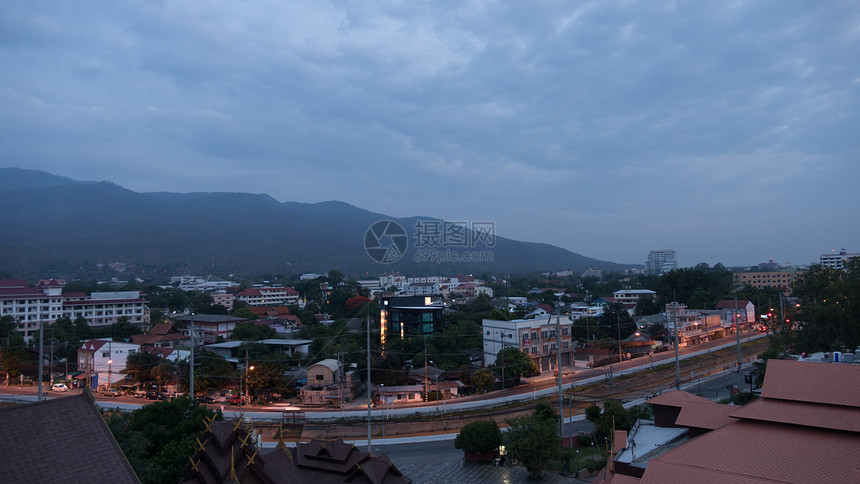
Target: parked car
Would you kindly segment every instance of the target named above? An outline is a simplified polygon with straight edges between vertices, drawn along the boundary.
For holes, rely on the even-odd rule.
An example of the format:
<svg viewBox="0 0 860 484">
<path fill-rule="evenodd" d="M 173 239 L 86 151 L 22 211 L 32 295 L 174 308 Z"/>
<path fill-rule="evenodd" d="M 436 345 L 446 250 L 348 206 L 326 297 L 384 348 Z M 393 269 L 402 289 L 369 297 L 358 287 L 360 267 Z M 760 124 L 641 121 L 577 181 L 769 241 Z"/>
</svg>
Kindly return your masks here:
<svg viewBox="0 0 860 484">
<path fill-rule="evenodd" d="M 106 390 L 102 392 L 102 395 L 109 397 L 118 397 L 124 394 L 119 390 L 111 388 Z"/>
<path fill-rule="evenodd" d="M 147 391 L 143 390 L 135 390 L 133 396 L 137 398 L 142 398 L 146 396 L 147 395 Z"/>
<path fill-rule="evenodd" d="M 202 396 L 197 396 L 196 399 L 199 403 L 205 403 L 203 404 L 213 403 L 214 401 L 215 400 L 211 397 L 206 395 L 200 395 Z"/>
<path fill-rule="evenodd" d="M 51 390 L 57 392 L 65 392 L 69 390 L 69 389 L 65 383 L 54 383 L 52 386 Z"/>
<path fill-rule="evenodd" d="M 226 397 L 226 403 L 229 405 L 237 405 L 241 404 L 242 400 L 242 396 L 233 395 L 231 395 Z"/>
<path fill-rule="evenodd" d="M 145 397 L 150 400 L 164 400 L 166 396 L 159 392 L 155 391 L 147 391 Z"/>
</svg>

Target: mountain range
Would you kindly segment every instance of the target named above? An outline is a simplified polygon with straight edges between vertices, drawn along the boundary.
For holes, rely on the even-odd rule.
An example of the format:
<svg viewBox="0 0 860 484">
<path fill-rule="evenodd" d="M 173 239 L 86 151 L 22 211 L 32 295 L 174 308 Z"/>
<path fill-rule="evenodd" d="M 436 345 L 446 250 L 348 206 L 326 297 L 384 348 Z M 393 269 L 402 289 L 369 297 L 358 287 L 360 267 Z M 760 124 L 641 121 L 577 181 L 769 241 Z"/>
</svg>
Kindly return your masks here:
<svg viewBox="0 0 860 484">
<path fill-rule="evenodd" d="M 75 271 L 117 262 L 165 277 L 179 273 L 263 275 L 326 271 L 333 269 L 361 278 L 395 270 L 412 275 L 464 273 L 487 274 L 511 274 L 568 269 L 579 273 L 587 269 L 622 270 L 632 266 L 593 259 L 547 244 L 517 241 L 495 235 L 495 246 L 474 248 L 492 252 L 492 262 L 415 262 L 415 222 L 439 221 L 430 217 L 395 218 L 336 201 L 316 203 L 280 202 L 265 194 L 233 193 L 203 193 L 135 192 L 109 182 L 84 182 L 39 171 L 2 167 L 0 175 L 0 277 L 44 278 L 75 275 Z M 400 223 L 410 240 L 403 257 L 389 265 L 374 261 L 365 250 L 364 240 L 370 226 L 383 219 Z"/>
</svg>

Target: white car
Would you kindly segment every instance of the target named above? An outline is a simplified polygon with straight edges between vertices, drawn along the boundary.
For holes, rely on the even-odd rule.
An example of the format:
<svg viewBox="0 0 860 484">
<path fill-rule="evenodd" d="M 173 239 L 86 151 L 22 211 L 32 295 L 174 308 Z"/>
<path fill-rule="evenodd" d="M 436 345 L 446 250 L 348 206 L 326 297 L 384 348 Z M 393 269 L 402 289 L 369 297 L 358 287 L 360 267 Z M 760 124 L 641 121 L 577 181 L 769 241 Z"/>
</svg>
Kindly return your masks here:
<svg viewBox="0 0 860 484">
<path fill-rule="evenodd" d="M 56 383 L 52 385 L 52 391 L 59 392 L 65 392 L 69 390 L 69 389 L 66 384 L 62 383 Z"/>
</svg>

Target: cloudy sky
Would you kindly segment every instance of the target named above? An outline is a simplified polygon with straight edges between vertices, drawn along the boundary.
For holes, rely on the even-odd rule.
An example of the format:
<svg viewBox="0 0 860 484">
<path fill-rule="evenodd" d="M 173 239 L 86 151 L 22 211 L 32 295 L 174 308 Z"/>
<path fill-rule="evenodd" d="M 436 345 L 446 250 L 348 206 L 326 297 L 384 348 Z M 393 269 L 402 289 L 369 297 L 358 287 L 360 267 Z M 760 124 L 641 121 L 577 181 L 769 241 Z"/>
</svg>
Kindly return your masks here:
<svg viewBox="0 0 860 484">
<path fill-rule="evenodd" d="M 650 249 L 676 249 L 681 264 L 749 265 L 768 260 L 806 264 L 834 248 L 860 252 L 860 3 L 853 1 L 592 1 L 496 2 L 202 1 L 42 2 L 4 0 L 0 10 L 0 165 L 43 170 L 81 180 L 108 180 L 136 191 L 230 191 L 266 193 L 281 201 L 315 202 L 335 199 L 392 216 L 429 216 L 458 221 L 495 221 L 498 235 L 554 244 L 588 256 L 616 262 L 643 263 Z"/>
</svg>

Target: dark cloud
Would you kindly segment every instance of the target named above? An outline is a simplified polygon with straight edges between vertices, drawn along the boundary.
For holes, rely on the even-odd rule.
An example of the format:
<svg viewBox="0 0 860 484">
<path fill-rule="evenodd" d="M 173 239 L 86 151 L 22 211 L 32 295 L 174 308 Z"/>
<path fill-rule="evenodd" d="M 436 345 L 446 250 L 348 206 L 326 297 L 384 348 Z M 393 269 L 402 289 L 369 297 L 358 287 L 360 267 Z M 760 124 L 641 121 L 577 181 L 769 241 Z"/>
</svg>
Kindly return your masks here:
<svg viewBox="0 0 860 484">
<path fill-rule="evenodd" d="M 851 2 L 771 2 L 546 2 L 535 4 L 475 1 L 438 4 L 339 2 L 231 2 L 205 5 L 192 2 L 51 3 L 3 2 L 0 13 L 0 163 L 88 179 L 108 179 L 135 190 L 268 192 L 280 200 L 313 201 L 337 199 L 396 216 L 421 214 L 454 219 L 497 220 L 499 233 L 527 240 L 546 241 L 591 256 L 622 262 L 641 262 L 649 249 L 673 247 L 684 263 L 749 264 L 768 257 L 805 264 L 833 247 L 858 243 L 860 227 L 849 222 L 858 203 L 856 169 L 860 40 L 860 8 Z"/>
</svg>

